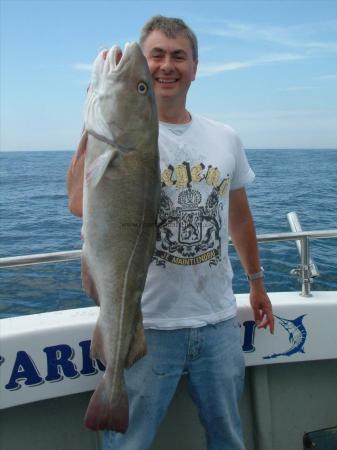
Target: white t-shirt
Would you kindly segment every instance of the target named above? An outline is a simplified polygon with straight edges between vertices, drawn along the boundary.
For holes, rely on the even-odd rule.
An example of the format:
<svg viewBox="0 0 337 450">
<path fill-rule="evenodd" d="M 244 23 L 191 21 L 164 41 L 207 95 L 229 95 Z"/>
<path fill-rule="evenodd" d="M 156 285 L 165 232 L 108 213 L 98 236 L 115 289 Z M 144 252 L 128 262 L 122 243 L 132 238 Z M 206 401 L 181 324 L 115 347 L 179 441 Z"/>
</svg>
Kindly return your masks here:
<svg viewBox="0 0 337 450">
<path fill-rule="evenodd" d="M 232 288 L 232 270 L 228 255 L 228 206 L 229 190 L 239 189 L 254 180 L 254 174 L 249 165 L 240 140 L 234 131 L 228 126 L 194 114 L 190 124 L 178 125 L 160 123 L 159 136 L 159 145 L 162 188 L 160 210 L 158 216 L 158 236 L 153 260 L 150 265 L 142 300 L 143 322 L 145 328 L 172 329 L 191 327 L 198 327 L 228 319 L 236 315 L 236 303 Z"/>
</svg>

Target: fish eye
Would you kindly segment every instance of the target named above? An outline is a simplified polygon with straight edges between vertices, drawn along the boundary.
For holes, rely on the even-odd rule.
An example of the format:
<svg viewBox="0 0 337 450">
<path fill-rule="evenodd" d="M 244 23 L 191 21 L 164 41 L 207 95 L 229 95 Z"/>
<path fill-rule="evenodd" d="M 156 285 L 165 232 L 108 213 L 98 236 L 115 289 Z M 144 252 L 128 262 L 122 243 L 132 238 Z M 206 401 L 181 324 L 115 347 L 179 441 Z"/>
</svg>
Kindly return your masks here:
<svg viewBox="0 0 337 450">
<path fill-rule="evenodd" d="M 138 93 L 143 94 L 141 95 L 145 95 L 147 93 L 148 89 L 148 87 L 146 83 L 142 81 L 138 83 L 137 89 Z"/>
</svg>

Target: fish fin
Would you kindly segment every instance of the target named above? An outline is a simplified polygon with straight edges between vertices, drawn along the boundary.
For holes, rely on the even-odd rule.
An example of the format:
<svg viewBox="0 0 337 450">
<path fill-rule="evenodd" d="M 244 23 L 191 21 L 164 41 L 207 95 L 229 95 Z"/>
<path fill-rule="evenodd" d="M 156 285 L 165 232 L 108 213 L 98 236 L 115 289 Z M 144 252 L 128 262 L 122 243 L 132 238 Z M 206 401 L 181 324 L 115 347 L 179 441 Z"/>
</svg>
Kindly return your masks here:
<svg viewBox="0 0 337 450">
<path fill-rule="evenodd" d="M 133 337 L 130 345 L 128 354 L 125 361 L 125 368 L 129 368 L 138 360 L 145 356 L 147 352 L 146 338 L 144 332 L 141 315 L 137 323 Z"/>
<path fill-rule="evenodd" d="M 111 397 L 111 394 L 108 383 L 106 381 L 106 375 L 104 375 L 91 398 L 85 415 L 84 423 L 86 427 L 95 430 L 111 430 L 122 433 L 126 432 L 128 425 L 129 417 L 128 398 L 124 383 L 123 384 L 122 391 L 118 393 L 118 397 Z"/>
<path fill-rule="evenodd" d="M 88 296 L 92 298 L 95 302 L 98 307 L 100 305 L 99 298 L 96 286 L 94 281 L 91 275 L 86 259 L 84 255 L 82 255 L 81 260 L 81 264 L 82 284 L 83 288 Z"/>
<path fill-rule="evenodd" d="M 94 188 L 99 183 L 103 176 L 108 166 L 112 161 L 118 157 L 119 153 L 118 149 L 113 149 L 109 148 L 92 162 L 89 166 L 86 175 L 86 180 L 89 181 Z"/>
<path fill-rule="evenodd" d="M 103 337 L 101 329 L 99 322 L 99 318 L 98 321 L 95 327 L 93 334 L 92 341 L 91 340 L 90 355 L 91 359 L 96 359 L 100 360 L 106 367 L 106 358 L 104 352 L 104 344 Z"/>
</svg>

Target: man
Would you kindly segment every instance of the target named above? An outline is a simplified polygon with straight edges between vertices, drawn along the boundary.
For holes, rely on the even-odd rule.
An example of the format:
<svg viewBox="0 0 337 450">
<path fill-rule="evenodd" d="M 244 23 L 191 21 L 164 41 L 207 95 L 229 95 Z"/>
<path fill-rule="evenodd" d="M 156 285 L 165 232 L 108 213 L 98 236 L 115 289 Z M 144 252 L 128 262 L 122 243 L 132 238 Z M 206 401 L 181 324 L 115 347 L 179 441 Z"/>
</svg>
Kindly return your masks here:
<svg viewBox="0 0 337 450">
<path fill-rule="evenodd" d="M 130 425 L 125 435 L 109 432 L 105 434 L 104 449 L 135 450 L 149 449 L 182 375 L 186 372 L 189 389 L 205 429 L 209 449 L 244 450 L 238 405 L 244 383 L 244 363 L 237 320 L 235 299 L 232 290 L 232 272 L 228 256 L 228 229 L 250 281 L 250 301 L 258 327 L 269 328 L 273 333 L 274 324 L 271 304 L 264 288 L 263 275 L 259 260 L 255 229 L 244 188 L 254 177 L 239 139 L 230 127 L 190 113 L 186 108 L 186 99 L 189 88 L 196 75 L 198 60 L 196 35 L 180 20 L 156 16 L 143 27 L 140 42 L 152 76 L 160 123 L 159 140 L 162 180 L 162 197 L 158 220 L 158 237 L 153 261 L 150 266 L 142 301 L 143 320 L 148 346 L 148 354 L 125 373 L 130 403 Z M 82 215 L 82 191 L 85 142 L 83 137 L 68 174 L 69 205 L 73 214 Z"/>
</svg>

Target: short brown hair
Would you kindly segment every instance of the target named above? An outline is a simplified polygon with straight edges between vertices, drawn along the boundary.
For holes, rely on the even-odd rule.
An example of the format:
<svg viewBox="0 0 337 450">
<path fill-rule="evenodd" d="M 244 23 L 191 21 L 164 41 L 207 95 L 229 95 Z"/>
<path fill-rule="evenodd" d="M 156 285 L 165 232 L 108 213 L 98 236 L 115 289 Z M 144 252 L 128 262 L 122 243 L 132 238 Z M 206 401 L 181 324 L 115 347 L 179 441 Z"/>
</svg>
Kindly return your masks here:
<svg viewBox="0 0 337 450">
<path fill-rule="evenodd" d="M 152 31 L 157 30 L 162 32 L 169 38 L 176 38 L 177 34 L 183 34 L 190 42 L 194 61 L 198 61 L 198 45 L 196 36 L 192 30 L 186 25 L 184 21 L 178 18 L 171 18 L 159 15 L 156 15 L 151 18 L 143 27 L 141 31 L 140 40 L 141 47 L 148 36 Z"/>
</svg>

